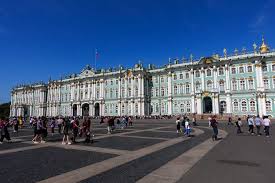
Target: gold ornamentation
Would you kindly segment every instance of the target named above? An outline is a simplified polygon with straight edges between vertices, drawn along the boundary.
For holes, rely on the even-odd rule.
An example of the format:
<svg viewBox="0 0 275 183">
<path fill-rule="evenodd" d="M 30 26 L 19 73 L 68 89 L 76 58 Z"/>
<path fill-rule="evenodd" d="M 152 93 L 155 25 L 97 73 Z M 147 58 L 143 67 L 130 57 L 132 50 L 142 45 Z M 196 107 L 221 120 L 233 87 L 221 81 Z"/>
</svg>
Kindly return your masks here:
<svg viewBox="0 0 275 183">
<path fill-rule="evenodd" d="M 260 48 L 260 53 L 265 53 L 269 52 L 269 47 L 265 44 L 264 40 L 264 36 L 262 39 L 262 44 Z"/>
</svg>

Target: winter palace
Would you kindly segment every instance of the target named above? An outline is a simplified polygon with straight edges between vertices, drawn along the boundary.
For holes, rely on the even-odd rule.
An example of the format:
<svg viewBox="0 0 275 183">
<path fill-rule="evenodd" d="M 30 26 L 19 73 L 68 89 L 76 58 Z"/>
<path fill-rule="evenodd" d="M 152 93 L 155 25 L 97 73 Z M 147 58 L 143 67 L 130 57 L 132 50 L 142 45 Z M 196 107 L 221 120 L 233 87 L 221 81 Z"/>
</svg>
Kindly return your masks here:
<svg viewBox="0 0 275 183">
<path fill-rule="evenodd" d="M 254 43 L 252 52 L 248 52 L 244 49 L 239 51 L 236 49 L 232 55 L 227 54 L 227 50 L 223 49 L 223 56 L 215 55 L 194 60 L 191 54 L 190 59 L 181 61 L 176 59 L 164 66 L 158 68 L 151 64 L 145 68 L 140 63 L 129 69 L 124 69 L 122 66 L 117 69 L 108 69 L 94 70 L 90 66 L 86 66 L 80 73 L 71 75 L 58 80 L 49 80 L 48 84 L 42 83 L 37 83 L 29 85 L 20 85 L 12 89 L 11 96 L 11 116 L 89 116 L 117 116 L 126 115 L 137 116 L 170 115 L 189 113 L 203 114 L 205 113 L 243 115 L 251 114 L 268 115 L 275 116 L 275 50 L 271 51 L 263 39 L 260 48 Z"/>
</svg>

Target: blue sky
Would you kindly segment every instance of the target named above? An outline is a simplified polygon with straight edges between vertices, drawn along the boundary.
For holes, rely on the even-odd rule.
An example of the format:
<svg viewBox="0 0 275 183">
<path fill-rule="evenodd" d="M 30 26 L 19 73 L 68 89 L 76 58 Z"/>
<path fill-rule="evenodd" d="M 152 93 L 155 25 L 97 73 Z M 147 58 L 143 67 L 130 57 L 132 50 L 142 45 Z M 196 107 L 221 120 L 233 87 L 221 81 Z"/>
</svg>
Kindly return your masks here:
<svg viewBox="0 0 275 183">
<path fill-rule="evenodd" d="M 223 47 L 227 49 L 230 54 L 236 47 L 240 50 L 244 47 L 251 49 L 254 42 L 260 45 L 262 34 L 271 48 L 275 43 L 274 31 L 275 27 L 275 2 L 270 0 L 235 1 L 217 0 L 199 0 L 195 1 L 189 0 L 154 0 L 150 1 L 146 0 L 74 0 L 49 0 L 45 1 L 39 0 L 12 0 L 6 1 L 0 0 L 0 60 L 1 64 L 0 81 L 0 103 L 9 101 L 10 89 L 17 84 L 39 81 L 46 81 L 51 77 L 56 80 L 62 75 L 78 72 L 87 64 L 94 65 L 94 49 L 98 48 L 100 56 L 96 66 L 105 68 L 118 66 L 120 64 L 130 68 L 141 59 L 144 65 L 151 63 L 158 65 L 162 65 L 168 62 L 168 58 L 176 58 L 189 57 L 191 53 L 197 58 L 215 53 L 222 54 Z"/>
</svg>

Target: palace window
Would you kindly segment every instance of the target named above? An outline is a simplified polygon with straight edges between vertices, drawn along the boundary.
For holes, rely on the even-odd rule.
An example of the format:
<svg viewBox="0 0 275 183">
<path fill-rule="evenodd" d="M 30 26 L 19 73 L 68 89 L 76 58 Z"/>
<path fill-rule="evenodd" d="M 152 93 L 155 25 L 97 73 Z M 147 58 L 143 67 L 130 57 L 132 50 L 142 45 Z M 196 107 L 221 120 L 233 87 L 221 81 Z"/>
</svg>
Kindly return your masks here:
<svg viewBox="0 0 275 183">
<path fill-rule="evenodd" d="M 118 98 L 118 90 L 117 88 L 115 92 L 116 98 Z"/>
<path fill-rule="evenodd" d="M 163 87 L 161 89 L 161 96 L 164 96 L 165 95 L 165 91 Z"/>
<path fill-rule="evenodd" d="M 254 82 L 251 78 L 249 81 L 248 79 L 248 88 L 250 89 L 254 89 Z"/>
<path fill-rule="evenodd" d="M 270 101 L 266 101 L 266 111 L 270 112 L 272 110 L 271 107 L 271 102 Z"/>
<path fill-rule="evenodd" d="M 131 92 L 131 88 L 128 88 L 128 96 L 130 97 L 132 93 Z"/>
<path fill-rule="evenodd" d="M 272 67 L 272 71 L 275 71 L 275 64 L 273 64 Z"/>
<path fill-rule="evenodd" d="M 248 72 L 252 72 L 252 66 L 248 66 L 247 69 Z"/>
<path fill-rule="evenodd" d="M 113 96 L 113 91 L 114 90 L 110 89 L 110 98 L 114 97 Z"/>
<path fill-rule="evenodd" d="M 126 83 L 125 82 L 124 78 L 123 80 L 122 78 L 122 84 Z"/>
<path fill-rule="evenodd" d="M 200 71 L 196 71 L 195 74 L 196 77 L 200 77 Z"/>
<path fill-rule="evenodd" d="M 118 113 L 118 105 L 116 105 L 115 108 L 115 113 Z"/>
<path fill-rule="evenodd" d="M 129 84 L 131 84 L 131 78 L 129 78 L 128 81 Z"/>
<path fill-rule="evenodd" d="M 135 107 L 135 113 L 138 114 L 138 104 L 136 102 Z"/>
<path fill-rule="evenodd" d="M 183 84 L 181 83 L 179 87 L 180 91 L 180 94 L 183 94 Z"/>
<path fill-rule="evenodd" d="M 237 112 L 239 108 L 238 103 L 237 101 L 234 101 L 233 105 L 233 109 L 236 113 Z"/>
<path fill-rule="evenodd" d="M 186 79 L 189 79 L 189 73 L 186 73 Z"/>
<path fill-rule="evenodd" d="M 177 95 L 178 91 L 177 93 L 178 89 L 176 85 L 174 85 L 174 86 L 174 94 Z"/>
<path fill-rule="evenodd" d="M 96 93 L 96 98 L 99 98 L 99 90 L 97 90 Z"/>
<path fill-rule="evenodd" d="M 250 111 L 254 112 L 255 110 L 255 101 L 250 101 Z"/>
<path fill-rule="evenodd" d="M 158 77 L 155 78 L 155 83 L 158 83 Z"/>
<path fill-rule="evenodd" d="M 123 103 L 122 105 L 122 109 L 121 110 L 122 114 L 124 114 L 125 108 Z"/>
<path fill-rule="evenodd" d="M 157 89 L 156 87 L 155 96 L 158 97 L 159 93 L 158 87 Z"/>
<path fill-rule="evenodd" d="M 178 75 L 174 74 L 174 80 L 177 80 L 177 76 Z"/>
<path fill-rule="evenodd" d="M 242 112 L 246 112 L 247 110 L 247 106 L 246 101 L 242 101 L 241 104 L 241 110 Z"/>
<path fill-rule="evenodd" d="M 265 89 L 269 89 L 269 80 L 268 79 L 264 79 L 264 87 Z"/>
<path fill-rule="evenodd" d="M 240 90 L 245 90 L 245 80 L 240 80 Z"/>
<path fill-rule="evenodd" d="M 164 81 L 164 78 L 162 76 L 161 78 L 161 83 L 165 82 Z"/>
<path fill-rule="evenodd" d="M 196 91 L 199 91 L 201 89 L 201 85 L 200 82 L 196 82 L 196 87 L 195 85 L 196 89 L 195 87 Z"/>
<path fill-rule="evenodd" d="M 111 85 L 113 85 L 113 80 L 110 81 Z"/>
<path fill-rule="evenodd" d="M 208 80 L 210 81 L 207 81 L 207 89 L 208 91 L 212 90 L 213 86 L 212 85 L 212 81 Z"/>
<path fill-rule="evenodd" d="M 184 104 L 180 104 L 180 107 L 181 113 L 184 113 L 185 109 L 184 111 Z"/>
<path fill-rule="evenodd" d="M 157 110 L 155 110 L 157 114 L 159 111 L 159 106 L 157 102 L 156 104 L 156 108 L 155 109 Z"/>
<path fill-rule="evenodd" d="M 224 69 L 223 68 L 219 68 L 219 75 L 224 75 Z"/>
<path fill-rule="evenodd" d="M 118 80 L 116 80 L 116 84 L 118 84 Z"/>
<path fill-rule="evenodd" d="M 180 74 L 180 79 L 183 79 L 183 74 Z"/>
<path fill-rule="evenodd" d="M 105 98 L 109 97 L 108 96 L 108 91 L 109 90 L 105 89 Z"/>
<path fill-rule="evenodd" d="M 188 113 L 192 112 L 191 111 L 191 107 L 189 101 L 186 106 L 188 106 L 186 108 Z"/>
<path fill-rule="evenodd" d="M 236 91 L 237 89 L 237 82 L 234 78 L 234 80 L 232 80 L 232 90 Z"/>
<path fill-rule="evenodd" d="M 224 81 L 222 79 L 219 83 L 219 87 L 221 92 L 225 91 L 224 90 Z"/>
<path fill-rule="evenodd" d="M 209 69 L 208 68 L 206 72 L 207 76 L 211 76 L 211 70 Z"/>
<path fill-rule="evenodd" d="M 125 95 L 123 94 L 125 94 L 125 90 L 124 87 L 122 87 L 121 92 L 121 96 L 123 99 Z"/>
<path fill-rule="evenodd" d="M 187 82 L 186 87 L 186 94 L 189 94 L 190 92 L 190 86 Z"/>
<path fill-rule="evenodd" d="M 262 70 L 263 72 L 267 72 L 267 65 L 263 64 L 265 65 L 262 65 Z"/>
<path fill-rule="evenodd" d="M 135 90 L 135 96 L 138 96 L 138 87 L 136 87 Z"/>
<path fill-rule="evenodd" d="M 244 73 L 244 67 L 240 66 L 242 67 L 239 67 L 239 73 Z"/>
<path fill-rule="evenodd" d="M 226 112 L 226 101 L 222 101 L 221 100 L 220 105 L 221 112 L 224 112 L 222 113 Z"/>
<path fill-rule="evenodd" d="M 81 92 L 80 95 L 82 97 L 80 97 L 82 101 L 83 97 L 83 92 Z"/>
<path fill-rule="evenodd" d="M 231 72 L 232 74 L 236 74 L 236 68 L 232 67 L 234 68 L 231 68 Z"/>
</svg>

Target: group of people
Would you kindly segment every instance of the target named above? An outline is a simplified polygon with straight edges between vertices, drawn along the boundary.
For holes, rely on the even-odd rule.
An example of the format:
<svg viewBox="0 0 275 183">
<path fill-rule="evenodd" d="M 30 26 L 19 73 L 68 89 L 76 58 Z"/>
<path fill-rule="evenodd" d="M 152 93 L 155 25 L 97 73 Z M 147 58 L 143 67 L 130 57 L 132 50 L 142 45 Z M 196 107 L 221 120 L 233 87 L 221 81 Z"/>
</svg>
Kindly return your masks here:
<svg viewBox="0 0 275 183">
<path fill-rule="evenodd" d="M 182 133 L 187 136 L 189 137 L 191 132 L 191 127 L 190 120 L 187 116 L 183 115 L 185 116 L 178 116 L 176 120 L 176 124 L 177 134 Z M 193 126 L 197 126 L 196 119 L 196 118 L 194 115 L 192 119 Z"/>
<path fill-rule="evenodd" d="M 51 118 L 41 117 L 35 118 L 37 117 L 31 117 L 30 121 L 30 125 L 33 127 L 34 133 L 34 137 L 32 141 L 36 144 L 41 143 L 45 143 L 48 135 L 48 126 L 49 128 L 50 126 L 52 135 L 55 133 L 55 129 L 57 125 L 59 135 L 60 134 L 63 134 L 62 144 L 65 145 L 71 145 L 72 143 L 76 143 L 76 141 L 77 137 L 81 137 L 85 134 L 85 142 L 89 143 L 90 141 L 91 143 L 91 120 L 88 118 L 84 118 L 82 121 L 82 125 L 80 125 L 80 118 L 74 117 L 61 117 Z"/>
<path fill-rule="evenodd" d="M 123 129 L 128 127 L 129 126 L 133 126 L 133 122 L 132 118 L 128 116 L 117 117 L 113 117 L 109 116 L 111 117 L 104 117 L 106 118 L 102 117 L 100 123 L 101 124 L 106 123 L 107 125 L 107 134 L 111 134 L 115 129 Z"/>
<path fill-rule="evenodd" d="M 263 116 L 263 118 L 262 119 L 259 115 L 255 116 L 249 115 L 246 120 L 248 127 L 248 132 L 253 135 L 255 134 L 254 130 L 256 127 L 256 135 L 260 136 L 262 135 L 261 131 L 263 128 L 263 133 L 264 131 L 266 137 L 269 137 L 270 135 L 270 130 L 271 122 L 268 116 Z M 235 124 L 237 128 L 237 134 L 243 133 L 242 127 L 243 125 L 242 120 L 243 119 L 239 118 L 235 121 Z M 233 118 L 229 117 L 228 122 L 228 124 L 233 124 L 232 119 Z"/>
</svg>

